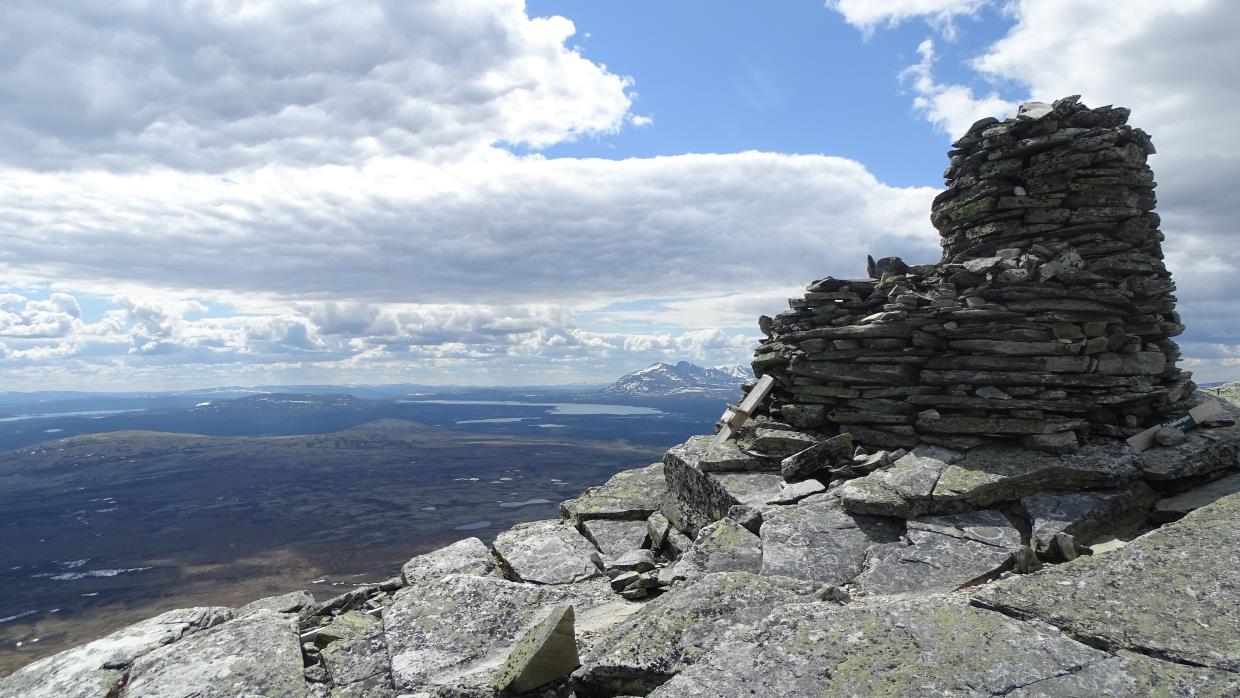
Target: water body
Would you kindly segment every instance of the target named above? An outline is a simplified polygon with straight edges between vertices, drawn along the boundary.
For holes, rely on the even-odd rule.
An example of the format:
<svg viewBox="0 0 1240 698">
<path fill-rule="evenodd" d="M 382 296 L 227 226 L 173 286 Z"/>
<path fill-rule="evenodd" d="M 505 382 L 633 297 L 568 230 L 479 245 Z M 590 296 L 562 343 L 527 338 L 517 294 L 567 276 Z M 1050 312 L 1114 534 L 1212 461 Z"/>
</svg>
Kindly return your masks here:
<svg viewBox="0 0 1240 698">
<path fill-rule="evenodd" d="M 402 403 L 412 404 L 477 405 L 543 407 L 552 408 L 549 414 L 566 415 L 650 415 L 663 414 L 663 411 L 656 408 L 625 405 L 582 403 L 540 403 L 508 401 L 440 400 L 401 400 Z"/>
<path fill-rule="evenodd" d="M 459 420 L 454 423 L 456 424 L 470 424 L 493 423 L 511 423 L 523 421 L 528 418 L 518 417 L 507 417 L 503 418 L 474 419 L 468 420 Z"/>
<path fill-rule="evenodd" d="M 116 410 L 97 410 L 53 413 L 22 415 L 6 417 L 0 417 L 0 422 L 13 422 L 34 419 L 41 419 L 63 417 L 99 417 L 123 413 L 140 412 L 146 411 L 143 409 L 120 409 Z"/>
</svg>

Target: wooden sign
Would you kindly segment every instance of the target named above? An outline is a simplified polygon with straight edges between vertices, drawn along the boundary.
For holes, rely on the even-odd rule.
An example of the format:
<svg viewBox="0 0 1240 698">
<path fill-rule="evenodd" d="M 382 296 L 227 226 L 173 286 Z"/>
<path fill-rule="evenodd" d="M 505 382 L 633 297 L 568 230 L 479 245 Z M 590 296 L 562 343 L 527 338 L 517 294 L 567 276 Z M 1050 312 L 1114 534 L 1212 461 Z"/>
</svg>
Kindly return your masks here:
<svg viewBox="0 0 1240 698">
<path fill-rule="evenodd" d="M 1209 400 L 1189 410 L 1187 415 L 1181 416 L 1147 429 L 1127 439 L 1127 443 L 1140 452 L 1153 447 L 1155 431 L 1163 427 L 1175 427 L 1185 431 L 1193 429 L 1199 424 L 1210 419 L 1220 413 L 1223 405 L 1217 400 Z"/>
<path fill-rule="evenodd" d="M 774 378 L 769 375 L 763 375 L 738 406 L 729 405 L 723 414 L 719 422 L 719 429 L 712 443 L 712 448 L 717 446 L 731 437 L 737 428 L 750 418 L 753 412 L 769 394 L 774 386 Z"/>
</svg>

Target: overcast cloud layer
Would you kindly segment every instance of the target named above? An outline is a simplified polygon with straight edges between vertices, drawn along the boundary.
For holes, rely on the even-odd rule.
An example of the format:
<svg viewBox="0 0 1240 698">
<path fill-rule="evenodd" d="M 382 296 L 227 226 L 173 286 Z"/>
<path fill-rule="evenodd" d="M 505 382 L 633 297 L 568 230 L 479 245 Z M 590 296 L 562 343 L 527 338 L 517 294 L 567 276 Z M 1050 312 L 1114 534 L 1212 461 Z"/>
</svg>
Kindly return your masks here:
<svg viewBox="0 0 1240 698">
<path fill-rule="evenodd" d="M 0 389 L 162 387 L 263 382 L 547 383 L 606 379 L 658 359 L 689 359 L 709 364 L 745 361 L 755 340 L 754 321 L 814 277 L 856 275 L 867 252 L 927 263 L 938 259 L 937 239 L 927 220 L 933 189 L 888 187 L 855 161 L 830 156 L 748 152 L 621 160 L 542 158 L 537 150 L 583 136 L 651 126 L 634 101 L 639 82 L 572 49 L 574 26 L 563 18 L 529 18 L 520 1 L 373 2 L 340 5 L 295 2 L 121 3 L 15 2 L 0 8 L 0 289 Z M 951 135 L 982 114 L 1006 111 L 1023 99 L 1082 93 L 1087 103 L 1132 105 L 1134 123 L 1153 133 L 1167 247 L 1191 332 L 1185 345 L 1200 376 L 1233 374 L 1240 361 L 1240 336 L 1225 302 L 1240 293 L 1238 249 L 1227 221 L 1240 219 L 1240 203 L 1223 189 L 1237 180 L 1238 137 L 1227 127 L 1240 104 L 1229 81 L 1237 8 L 1225 2 L 1034 3 L 1011 6 L 1012 31 L 974 59 L 975 83 L 963 86 L 937 79 L 935 44 L 967 34 L 972 17 L 997 8 L 986 1 L 915 0 L 857 3 L 840 0 L 825 7 L 868 34 L 902 22 L 924 22 L 928 32 L 915 63 L 889 86 L 909 91 L 910 109 Z"/>
</svg>

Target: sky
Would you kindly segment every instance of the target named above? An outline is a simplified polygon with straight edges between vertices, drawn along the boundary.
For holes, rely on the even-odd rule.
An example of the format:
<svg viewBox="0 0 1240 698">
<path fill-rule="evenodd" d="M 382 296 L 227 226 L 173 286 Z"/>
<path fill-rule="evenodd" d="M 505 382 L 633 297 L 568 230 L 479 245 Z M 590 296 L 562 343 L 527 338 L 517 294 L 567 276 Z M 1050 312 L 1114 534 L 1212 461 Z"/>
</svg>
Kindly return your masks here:
<svg viewBox="0 0 1240 698">
<path fill-rule="evenodd" d="M 814 278 L 863 276 L 866 253 L 925 264 L 939 260 L 938 236 L 928 220 L 950 142 L 979 117 L 1010 115 L 1021 101 L 1079 94 L 1088 106 L 1125 105 L 1159 150 L 1152 158 L 1168 264 L 1178 282 L 1185 366 L 1202 382 L 1240 379 L 1240 254 L 1239 221 L 1240 91 L 1236 86 L 1240 4 L 1223 0 L 791 0 L 775 3 L 464 0 L 189 0 L 94 2 L 7 0 L 0 10 L 0 390 L 170 390 L 221 385 L 320 383 L 515 385 L 604 382 L 658 360 L 716 365 L 748 362 L 758 337 L 757 316 L 777 313 Z"/>
</svg>

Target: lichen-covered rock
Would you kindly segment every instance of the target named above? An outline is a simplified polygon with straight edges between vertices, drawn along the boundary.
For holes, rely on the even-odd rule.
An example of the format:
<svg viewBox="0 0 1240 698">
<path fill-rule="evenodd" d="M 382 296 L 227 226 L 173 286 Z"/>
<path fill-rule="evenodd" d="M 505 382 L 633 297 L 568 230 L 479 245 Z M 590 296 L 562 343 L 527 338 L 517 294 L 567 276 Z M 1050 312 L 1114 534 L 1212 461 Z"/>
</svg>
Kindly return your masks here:
<svg viewBox="0 0 1240 698">
<path fill-rule="evenodd" d="M 828 468 L 851 465 L 854 449 L 851 434 L 844 433 L 819 442 L 784 458 L 780 465 L 780 472 L 786 482 L 795 482 L 804 480 Z"/>
<path fill-rule="evenodd" d="M 768 513 L 760 530 L 762 545 L 762 574 L 783 576 L 833 585 L 846 584 L 860 573 L 871 548 L 897 542 L 904 529 L 902 522 L 890 518 L 853 514 L 847 511 L 832 493 L 811 497 L 793 506 L 781 507 Z"/>
<path fill-rule="evenodd" d="M 382 622 L 376 617 L 353 611 L 336 618 L 328 627 L 333 639 L 322 648 L 321 656 L 334 692 L 338 693 L 345 689 L 358 693 L 372 694 L 392 690 L 390 664 Z M 324 633 L 320 633 L 318 641 L 325 640 Z"/>
<path fill-rule="evenodd" d="M 606 632 L 595 644 L 596 650 L 583 658 L 583 667 L 573 674 L 582 695 L 643 695 L 709 652 L 732 631 L 755 623 L 781 605 L 811 599 L 818 586 L 795 580 L 763 577 L 745 572 L 727 572 L 706 575 L 695 582 L 683 585 L 645 605 L 635 614 Z"/>
<path fill-rule="evenodd" d="M 840 606 L 824 603 L 784 605 L 747 631 L 739 633 L 650 694 L 651 698 L 800 698 L 806 696 L 889 696 L 895 698 L 920 698 L 924 696 L 1012 696 L 1049 698 L 1099 696 L 1137 698 L 1154 695 L 1227 696 L 1240 687 L 1240 676 L 1226 672 L 1182 666 L 1138 656 L 1109 654 L 1075 641 L 1047 626 L 1018 621 L 999 614 L 957 604 L 941 598 L 865 606 Z"/>
<path fill-rule="evenodd" d="M 1045 569 L 1037 574 L 1004 580 L 983 588 L 975 597 L 979 603 L 1024 617 L 1033 617 L 1056 626 L 1096 646 L 1132 650 L 1180 662 L 1240 671 L 1240 572 L 1240 495 L 1232 495 L 1195 511 L 1178 521 L 1134 539 L 1122 548 Z"/>
<path fill-rule="evenodd" d="M 576 498 L 563 502 L 560 506 L 560 513 L 564 518 L 576 521 L 597 519 L 644 520 L 660 508 L 665 486 L 663 463 L 656 463 L 646 467 L 618 472 L 603 485 L 589 488 Z"/>
<path fill-rule="evenodd" d="M 522 635 L 545 619 L 554 608 L 569 601 L 569 595 L 559 587 L 521 584 L 491 577 L 448 575 L 434 584 L 407 588 L 397 592 L 392 604 L 384 613 L 383 622 L 395 688 L 402 693 L 438 690 L 475 691 L 486 690 L 496 679 L 514 644 Z"/>
<path fill-rule="evenodd" d="M 793 504 L 813 495 L 825 492 L 828 488 L 818 480 L 810 479 L 784 485 L 777 493 L 765 502 L 770 505 L 784 505 Z"/>
<path fill-rule="evenodd" d="M 1160 522 L 1167 522 L 1177 520 L 1190 512 L 1233 494 L 1240 493 L 1240 473 L 1235 473 L 1219 479 L 1212 481 L 1174 496 L 1165 498 L 1156 502 L 1150 517 Z"/>
<path fill-rule="evenodd" d="M 236 615 L 240 616 L 253 611 L 263 609 L 274 611 L 278 613 L 297 613 L 311 608 L 315 602 L 313 595 L 309 591 L 300 590 L 256 600 L 236 610 Z"/>
<path fill-rule="evenodd" d="M 532 690 L 569 675 L 580 663 L 574 628 L 575 615 L 572 605 L 562 605 L 553 609 L 542 621 L 526 631 L 514 644 L 513 648 L 490 686 L 502 694 L 522 693 Z"/>
<path fill-rule="evenodd" d="M 1135 452 L 1123 442 L 1091 443 L 1074 454 L 1060 455 L 1039 452 L 1002 444 L 987 444 L 972 449 L 964 456 L 940 449 L 932 451 L 923 446 L 886 468 L 840 486 L 840 496 L 846 507 L 855 512 L 911 517 L 930 513 L 957 512 L 986 507 L 1050 489 L 1065 489 L 1116 486 L 1136 476 Z"/>
<path fill-rule="evenodd" d="M 1050 551 L 1055 534 L 1068 533 L 1077 541 L 1086 545 L 1104 534 L 1119 534 L 1144 521 L 1156 494 L 1146 485 L 1139 481 L 1122 490 L 1052 491 L 1021 498 L 1021 505 L 1031 524 L 1031 544 L 1037 552 Z"/>
<path fill-rule="evenodd" d="M 760 538 L 730 518 L 724 518 L 703 528 L 691 547 L 681 555 L 675 564 L 675 576 L 690 579 L 714 572 L 760 572 L 762 565 L 762 550 Z"/>
<path fill-rule="evenodd" d="M 116 631 L 100 639 L 31 663 L 0 680 L 0 698 L 84 698 L 112 696 L 117 686 L 124 677 L 126 668 L 138 658 L 160 647 L 227 621 L 233 617 L 233 610 L 221 607 L 199 607 L 169 611 Z"/>
<path fill-rule="evenodd" d="M 699 463 L 710 447 L 711 437 L 693 437 L 685 443 L 670 449 L 664 459 L 667 488 L 661 511 L 678 530 L 692 537 L 704 526 L 725 516 L 730 508 L 737 504 L 761 505 L 781 488 L 782 480 L 778 473 L 755 472 L 722 472 L 708 473 L 701 470 Z"/>
<path fill-rule="evenodd" d="M 481 576 L 503 576 L 491 551 L 481 540 L 475 537 L 464 539 L 426 554 L 414 557 L 402 566 L 402 577 L 406 585 L 412 585 L 433 581 L 449 574 L 471 574 Z"/>
<path fill-rule="evenodd" d="M 137 658 L 130 669 L 127 683 L 121 695 L 127 698 L 179 698 L 190 695 L 205 698 L 231 698 L 237 696 L 303 696 L 307 690 L 302 670 L 303 664 L 296 618 L 266 610 L 258 610 L 154 650 Z"/>
<path fill-rule="evenodd" d="M 579 531 L 596 546 L 605 557 L 613 557 L 641 547 L 647 538 L 647 520 L 637 520 L 590 519 L 581 521 L 578 527 Z"/>
<path fill-rule="evenodd" d="M 1240 438 L 1227 438 L 1212 431 L 1207 435 L 1195 432 L 1178 445 L 1155 447 L 1141 453 L 1138 462 L 1142 477 L 1151 481 L 1163 481 L 1203 475 L 1237 466 L 1237 456 L 1240 451 Z"/>
<path fill-rule="evenodd" d="M 563 521 L 549 520 L 519 524 L 497 536 L 494 546 L 496 552 L 520 580 L 540 584 L 567 584 L 584 580 L 599 575 L 599 555 L 595 547 L 570 525 Z"/>
<path fill-rule="evenodd" d="M 874 595 L 900 595 L 952 590 L 1001 569 L 1021 545 L 1021 532 L 1000 512 L 985 510 L 952 515 L 924 517 L 907 521 L 906 545 L 892 545 L 872 550 L 864 572 L 857 579 L 857 584 L 868 593 Z"/>
</svg>

